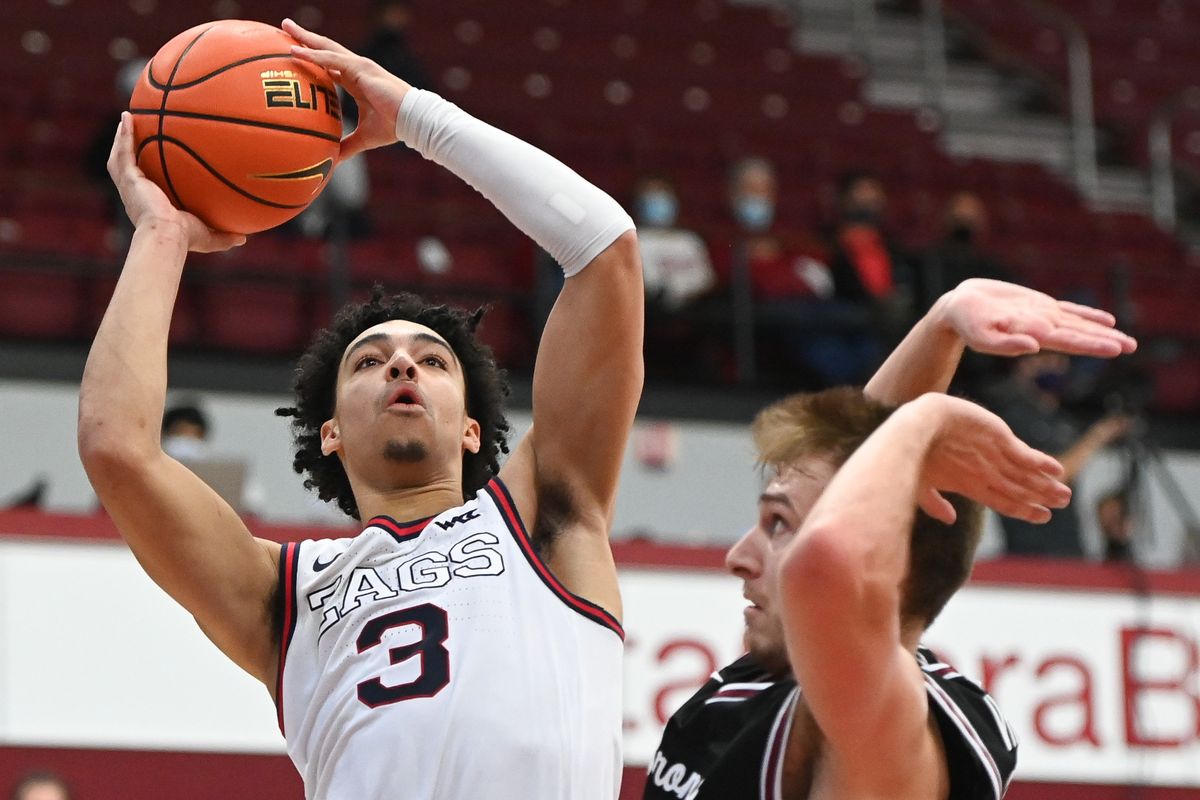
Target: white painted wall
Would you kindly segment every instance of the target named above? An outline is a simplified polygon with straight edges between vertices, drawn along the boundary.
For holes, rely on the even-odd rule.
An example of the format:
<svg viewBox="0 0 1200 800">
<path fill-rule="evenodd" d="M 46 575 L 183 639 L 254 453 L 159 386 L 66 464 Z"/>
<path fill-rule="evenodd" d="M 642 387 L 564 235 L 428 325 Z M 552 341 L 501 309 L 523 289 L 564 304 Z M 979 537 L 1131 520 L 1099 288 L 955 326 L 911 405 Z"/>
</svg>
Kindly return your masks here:
<svg viewBox="0 0 1200 800">
<path fill-rule="evenodd" d="M 274 711 L 264 687 L 232 665 L 205 639 L 193 621 L 144 575 L 129 552 L 119 543 L 19 539 L 4 529 L 0 533 L 0 744 L 235 752 L 283 752 Z M 979 680 L 993 664 L 993 693 L 1021 741 L 1018 778 L 1200 787 L 1200 670 L 1195 655 L 1200 644 L 1200 598 L 1164 595 L 1147 597 L 1111 592 L 970 585 L 955 597 L 925 638 L 956 669 Z M 715 571 L 622 567 L 626 634 L 624 685 L 625 751 L 627 764 L 647 764 L 657 748 L 663 722 L 712 672 L 740 655 L 743 601 L 738 580 Z M 1126 708 L 1134 708 L 1136 737 L 1127 734 Z"/>
<path fill-rule="evenodd" d="M 613 537 L 626 538 L 643 532 L 671 541 L 719 545 L 731 543 L 752 521 L 759 486 L 748 433 L 742 425 L 680 421 L 670 425 L 674 456 L 664 469 L 648 467 L 637 456 L 638 447 L 661 439 L 662 431 L 656 420 L 640 420 L 624 463 Z M 96 505 L 75 451 L 76 389 L 62 384 L 0 381 L 4 458 L 0 460 L 0 500 L 27 487 L 36 475 L 46 475 L 50 484 L 47 509 L 70 512 L 89 511 Z M 287 420 L 274 416 L 274 408 L 290 403 L 290 397 L 211 392 L 188 394 L 199 398 L 213 420 L 213 450 L 246 459 L 263 496 L 263 517 L 284 524 L 343 522 L 344 516 L 303 489 L 300 478 L 291 471 L 291 446 Z M 1153 538 L 1139 543 L 1139 551 L 1148 565 L 1169 566 L 1179 563 L 1183 553 L 1183 526 L 1159 483 L 1149 485 Z M 1083 518 L 1091 550 L 1100 553 L 1093 511 L 1096 499 L 1120 481 L 1120 460 L 1111 453 L 1094 460 L 1080 479 L 1075 500 Z M 1200 454 L 1173 450 L 1166 455 L 1169 468 L 1196 505 L 1200 507 Z M 528 412 L 513 413 L 514 439 L 529 427 Z M 998 549 L 994 520 L 981 552 L 985 555 Z"/>
</svg>

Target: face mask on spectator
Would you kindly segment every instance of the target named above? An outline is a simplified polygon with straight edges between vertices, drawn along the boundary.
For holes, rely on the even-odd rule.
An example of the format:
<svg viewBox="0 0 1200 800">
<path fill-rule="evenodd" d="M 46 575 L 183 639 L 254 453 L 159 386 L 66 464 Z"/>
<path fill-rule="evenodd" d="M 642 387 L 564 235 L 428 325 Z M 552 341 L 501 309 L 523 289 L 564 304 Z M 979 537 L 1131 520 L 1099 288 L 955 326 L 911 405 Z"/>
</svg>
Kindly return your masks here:
<svg viewBox="0 0 1200 800">
<path fill-rule="evenodd" d="M 754 196 L 744 195 L 735 198 L 733 205 L 734 216 L 744 229 L 756 232 L 766 230 L 773 222 L 775 210 L 774 204 L 765 198 Z"/>
<path fill-rule="evenodd" d="M 1047 369 L 1038 372 L 1034 375 L 1033 380 L 1036 386 L 1043 391 L 1056 395 L 1061 395 L 1066 390 L 1068 373 L 1055 369 Z"/>
<path fill-rule="evenodd" d="M 966 245 L 972 243 L 975 237 L 975 231 L 973 227 L 969 225 L 961 223 L 957 223 L 950 228 L 949 235 L 950 240 L 954 242 Z"/>
<path fill-rule="evenodd" d="M 880 224 L 880 214 L 876 209 L 870 208 L 862 207 L 847 209 L 843 217 L 845 222 L 849 224 L 877 226 Z"/>
<path fill-rule="evenodd" d="M 638 214 L 642 223 L 646 226 L 656 228 L 667 228 L 673 226 L 676 220 L 678 211 L 678 204 L 676 198 L 669 192 L 658 190 L 644 192 L 638 199 L 637 204 Z"/>
<path fill-rule="evenodd" d="M 186 461 L 204 458 L 208 453 L 207 443 L 201 440 L 186 436 L 167 436 L 162 438 L 162 448 L 165 453 L 173 458 Z"/>
</svg>

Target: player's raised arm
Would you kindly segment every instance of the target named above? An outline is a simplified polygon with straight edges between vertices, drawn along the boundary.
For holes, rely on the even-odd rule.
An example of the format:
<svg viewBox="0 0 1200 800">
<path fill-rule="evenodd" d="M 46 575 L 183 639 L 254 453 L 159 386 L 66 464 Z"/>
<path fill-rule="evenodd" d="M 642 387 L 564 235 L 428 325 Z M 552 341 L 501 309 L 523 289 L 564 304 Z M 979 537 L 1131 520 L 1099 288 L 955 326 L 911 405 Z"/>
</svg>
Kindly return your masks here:
<svg viewBox="0 0 1200 800">
<path fill-rule="evenodd" d="M 542 553 L 559 580 L 571 591 L 620 617 L 620 599 L 608 538 L 621 460 L 641 392 L 644 372 L 642 357 L 644 292 L 640 259 L 631 219 L 613 199 L 543 151 L 473 118 L 430 92 L 409 90 L 400 109 L 398 132 L 412 148 L 449 168 L 473 186 L 561 265 L 567 279 L 543 331 L 536 360 L 533 384 L 533 428 L 500 472 Z"/>
<path fill-rule="evenodd" d="M 1071 491 L 1058 481 L 1062 465 L 1018 440 L 998 417 L 967 401 L 931 393 L 898 409 L 855 451 L 827 485 L 783 555 L 780 568 L 780 605 L 789 662 L 803 691 L 804 700 L 829 745 L 829 762 L 848 796 L 934 796 L 912 783 L 934 775 L 943 759 L 933 730 L 921 673 L 915 657 L 916 645 L 932 611 L 915 611 L 907 606 L 920 586 L 905 592 L 917 504 L 945 524 L 955 521 L 955 509 L 940 492 L 958 493 L 1008 515 L 1042 523 L 1049 518 L 1048 508 L 1065 506 Z"/>
<path fill-rule="evenodd" d="M 619 614 L 615 570 L 606 540 L 622 456 L 642 387 L 643 287 L 640 260 L 631 219 L 610 197 L 548 154 L 475 118 L 435 94 L 412 87 L 338 44 L 285 20 L 284 29 L 303 45 L 294 54 L 325 66 L 366 110 L 359 128 L 343 142 L 343 157 L 400 139 L 428 159 L 437 162 L 474 187 L 560 264 L 566 275 L 565 285 L 546 326 L 536 361 L 533 392 L 534 428 L 501 471 L 523 516 L 536 532 L 553 528 L 553 548 L 543 550 L 557 576 L 570 590 Z M 385 122 L 395 119 L 394 132 Z"/>
<path fill-rule="evenodd" d="M 1054 298 L 1030 288 L 991 279 L 969 279 L 941 297 L 898 346 L 868 383 L 864 391 L 872 400 L 897 405 L 927 392 L 947 390 L 965 348 L 990 355 L 1017 356 L 1045 349 L 1076 355 L 1114 357 L 1135 350 L 1136 340 L 1114 328 L 1115 320 L 1108 312 Z"/>
<path fill-rule="evenodd" d="M 207 635 L 234 661 L 271 687 L 275 648 L 270 633 L 270 599 L 276 584 L 278 545 L 254 539 L 232 509 L 195 475 L 162 451 L 159 438 L 167 385 L 167 341 L 173 307 L 187 251 L 220 251 L 244 242 L 244 236 L 213 232 L 192 215 L 174 209 L 161 190 L 143 175 L 134 161 L 131 119 L 127 113 L 120 124 L 108 165 L 135 230 L 123 270 L 88 357 L 80 390 L 78 444 L 81 459 L 98 497 L 150 577 L 194 616 Z"/>
</svg>

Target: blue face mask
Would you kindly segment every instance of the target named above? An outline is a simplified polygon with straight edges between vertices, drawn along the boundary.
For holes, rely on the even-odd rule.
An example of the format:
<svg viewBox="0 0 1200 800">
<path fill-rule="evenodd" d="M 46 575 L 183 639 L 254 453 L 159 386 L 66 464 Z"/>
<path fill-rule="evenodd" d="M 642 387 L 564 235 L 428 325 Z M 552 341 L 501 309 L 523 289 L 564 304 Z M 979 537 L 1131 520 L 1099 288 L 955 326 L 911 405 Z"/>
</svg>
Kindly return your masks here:
<svg viewBox="0 0 1200 800">
<path fill-rule="evenodd" d="M 763 231 L 770 227 L 774 218 L 775 208 L 773 202 L 761 197 L 744 195 L 735 198 L 733 205 L 734 216 L 744 229 L 755 232 Z"/>
<path fill-rule="evenodd" d="M 1036 386 L 1043 391 L 1057 395 L 1062 394 L 1067 387 L 1068 381 L 1068 376 L 1066 372 L 1051 369 L 1041 371 L 1035 374 L 1033 379 Z"/>
<path fill-rule="evenodd" d="M 637 199 L 637 209 L 639 218 L 645 226 L 657 228 L 665 228 L 673 226 L 676 220 L 678 212 L 678 204 L 676 198 L 669 192 L 658 190 L 652 190 L 644 193 Z"/>
</svg>

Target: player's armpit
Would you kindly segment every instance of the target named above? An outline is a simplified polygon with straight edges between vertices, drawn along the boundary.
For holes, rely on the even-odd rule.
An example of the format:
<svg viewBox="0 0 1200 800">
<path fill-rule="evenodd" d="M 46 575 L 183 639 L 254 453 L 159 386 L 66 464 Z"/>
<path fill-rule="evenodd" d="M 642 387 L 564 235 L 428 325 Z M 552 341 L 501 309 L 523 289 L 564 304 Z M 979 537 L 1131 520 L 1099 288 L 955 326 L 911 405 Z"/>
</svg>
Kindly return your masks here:
<svg viewBox="0 0 1200 800">
<path fill-rule="evenodd" d="M 531 429 L 500 470 L 500 477 L 511 493 L 539 556 L 554 575 L 570 592 L 599 606 L 620 622 L 623 616 L 614 558 L 607 539 L 612 517 L 595 503 L 581 504 L 570 486 L 553 475 L 539 473 L 533 444 L 537 436 L 537 427 Z"/>
</svg>

